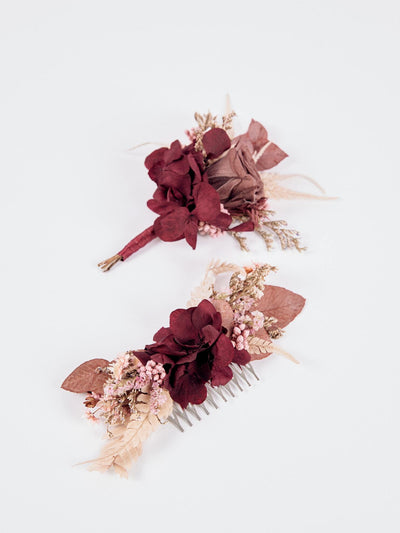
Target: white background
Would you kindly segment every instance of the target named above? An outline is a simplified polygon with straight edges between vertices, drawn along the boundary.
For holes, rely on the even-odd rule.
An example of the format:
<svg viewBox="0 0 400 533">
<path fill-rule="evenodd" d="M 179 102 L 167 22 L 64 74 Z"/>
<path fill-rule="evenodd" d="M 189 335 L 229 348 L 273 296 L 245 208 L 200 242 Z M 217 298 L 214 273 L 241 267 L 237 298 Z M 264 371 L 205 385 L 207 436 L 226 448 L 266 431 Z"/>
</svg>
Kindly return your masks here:
<svg viewBox="0 0 400 533">
<path fill-rule="evenodd" d="M 46 1 L 1 1 L 1 59 L 1 298 L 3 306 L 1 414 L 3 532 L 60 532 L 113 531 L 317 533 L 362 532 L 399 532 L 399 344 L 398 339 L 399 263 L 397 258 L 399 215 L 399 7 L 394 0 L 224 2 Z M 212 257 L 233 261 L 267 261 L 280 267 L 270 281 L 305 295 L 306 310 L 289 326 L 280 345 L 303 362 L 299 367 L 276 355 L 256 365 L 262 381 L 183 435 L 166 426 L 150 439 L 128 482 L 71 465 L 97 456 L 103 431 L 82 418 L 82 399 L 59 389 L 61 382 L 74 367 L 90 357 L 111 357 L 127 349 L 143 347 L 176 307 L 183 307 Z M 127 149 L 143 141 L 171 142 L 193 124 L 193 111 L 221 113 L 227 91 L 238 114 L 237 129 L 244 129 L 250 116 L 266 124 L 271 136 L 291 157 L 279 166 L 281 172 L 303 172 L 316 178 L 330 194 L 342 197 L 336 202 L 274 202 L 272 207 L 302 233 L 309 250 L 304 254 L 276 251 L 268 254 L 255 238 L 251 240 L 252 253 L 244 256 L 233 239 L 201 239 L 195 253 L 183 242 L 172 244 L 156 243 L 107 274 L 100 273 L 95 263 L 113 254 L 155 218 L 144 204 L 154 190 L 142 162 L 151 146 L 134 154 Z"/>
</svg>

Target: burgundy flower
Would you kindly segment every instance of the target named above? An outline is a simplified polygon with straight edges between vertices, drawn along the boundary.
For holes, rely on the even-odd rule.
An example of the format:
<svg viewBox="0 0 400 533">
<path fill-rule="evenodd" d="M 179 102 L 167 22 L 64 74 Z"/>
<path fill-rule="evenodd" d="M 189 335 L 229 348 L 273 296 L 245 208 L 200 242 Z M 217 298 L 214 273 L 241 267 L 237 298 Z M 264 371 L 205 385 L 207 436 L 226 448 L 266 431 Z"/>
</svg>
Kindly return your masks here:
<svg viewBox="0 0 400 533">
<path fill-rule="evenodd" d="M 233 362 L 243 365 L 250 361 L 250 356 L 246 350 L 236 350 L 227 336 L 223 327 L 221 315 L 208 300 L 203 300 L 198 306 L 187 309 L 177 309 L 170 314 L 170 326 L 159 330 L 154 337 L 155 343 L 146 347 L 144 352 L 136 352 L 137 356 L 144 365 L 150 359 L 163 364 L 167 374 L 165 386 L 169 391 L 173 400 L 177 402 L 184 408 L 190 403 L 197 404 L 204 402 L 207 396 L 206 382 L 210 382 L 214 386 L 224 385 L 232 379 L 233 375 L 229 365 Z"/>
<path fill-rule="evenodd" d="M 287 155 L 276 145 L 269 141 L 267 130 L 258 122 L 252 120 L 246 133 L 236 138 L 232 147 L 225 155 L 208 167 L 207 171 L 209 182 L 217 191 L 224 206 L 231 214 L 245 214 L 264 202 L 263 184 L 259 172 L 271 168 L 277 164 Z"/>
<path fill-rule="evenodd" d="M 233 214 L 243 214 L 256 205 L 260 200 L 264 198 L 264 190 L 263 183 L 251 154 L 247 147 L 238 145 L 231 148 L 226 155 L 215 162 L 207 169 L 209 182 L 217 191 L 220 199 L 226 209 Z"/>
<path fill-rule="evenodd" d="M 145 160 L 145 165 L 148 170 L 149 176 L 157 185 L 157 189 L 152 200 L 149 201 L 148 206 L 154 211 L 157 204 L 165 202 L 173 202 L 180 206 L 189 204 L 193 197 L 193 187 L 202 181 L 202 176 L 204 172 L 204 166 L 203 157 L 201 153 L 195 150 L 193 144 L 183 147 L 177 139 L 171 144 L 170 148 L 161 148 L 151 153 Z"/>
<path fill-rule="evenodd" d="M 149 208 L 160 215 L 154 223 L 154 235 L 165 241 L 174 241 L 185 238 L 192 248 L 196 247 L 198 227 L 198 222 L 203 221 L 216 226 L 223 230 L 227 229 L 232 221 L 230 215 L 221 212 L 219 195 L 212 186 L 208 184 L 204 166 L 203 155 L 194 149 L 194 144 L 182 147 L 179 141 L 174 141 L 169 148 L 161 148 L 155 151 L 146 158 L 145 164 L 149 171 L 149 176 L 157 183 L 157 189 L 152 198 L 148 203 Z M 205 134 L 203 143 L 208 157 L 212 158 L 220 156 L 230 145 L 229 138 L 224 130 L 216 128 Z"/>
</svg>

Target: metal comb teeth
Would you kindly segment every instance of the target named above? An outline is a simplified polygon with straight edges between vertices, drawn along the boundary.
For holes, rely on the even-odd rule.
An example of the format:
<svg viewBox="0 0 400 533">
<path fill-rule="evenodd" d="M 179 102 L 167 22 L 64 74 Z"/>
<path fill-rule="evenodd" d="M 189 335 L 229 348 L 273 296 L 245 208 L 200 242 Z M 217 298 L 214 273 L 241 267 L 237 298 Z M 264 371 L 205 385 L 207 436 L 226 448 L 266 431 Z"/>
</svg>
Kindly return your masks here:
<svg viewBox="0 0 400 533">
<path fill-rule="evenodd" d="M 179 431 L 184 432 L 184 425 L 193 426 L 193 422 L 202 420 L 200 413 L 208 415 L 211 413 L 205 404 L 212 408 L 217 409 L 219 408 L 218 402 L 221 398 L 226 403 L 230 397 L 235 397 L 235 393 L 242 392 L 244 386 L 252 386 L 251 380 L 260 380 L 250 362 L 249 364 L 243 366 L 235 365 L 230 365 L 233 372 L 233 377 L 230 382 L 223 386 L 213 387 L 207 385 L 208 394 L 206 400 L 200 405 L 189 404 L 186 409 L 182 409 L 180 405 L 175 402 L 172 412 L 168 419 Z"/>
</svg>

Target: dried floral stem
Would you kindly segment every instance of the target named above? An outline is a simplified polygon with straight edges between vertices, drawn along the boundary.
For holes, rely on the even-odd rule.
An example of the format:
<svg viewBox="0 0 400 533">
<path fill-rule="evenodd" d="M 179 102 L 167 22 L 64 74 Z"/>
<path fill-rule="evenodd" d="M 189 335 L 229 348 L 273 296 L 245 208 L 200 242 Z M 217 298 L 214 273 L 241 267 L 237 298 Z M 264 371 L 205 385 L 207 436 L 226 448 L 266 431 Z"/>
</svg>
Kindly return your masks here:
<svg viewBox="0 0 400 533">
<path fill-rule="evenodd" d="M 148 141 L 132 146 L 134 147 L 129 148 L 128 151 L 135 151 L 135 150 L 144 146 L 151 145 L 153 145 L 161 147 L 168 146 L 166 145 L 168 144 L 154 141 Z"/>
<path fill-rule="evenodd" d="M 272 271 L 275 272 L 277 269 L 273 266 L 264 263 L 263 265 L 257 266 L 247 274 L 244 279 L 240 277 L 239 273 L 234 273 L 230 280 L 230 288 L 229 303 L 235 310 L 236 303 L 246 297 L 257 299 L 261 297 L 263 293 L 266 276 Z"/>
<path fill-rule="evenodd" d="M 287 222 L 283 220 L 273 220 L 269 221 L 267 220 L 263 222 L 263 227 L 266 228 L 276 235 L 280 242 L 282 250 L 294 248 L 299 252 L 307 250 L 301 244 L 300 237 L 298 231 L 286 228 Z"/>
<path fill-rule="evenodd" d="M 242 251 L 249 251 L 249 249 L 247 245 L 247 239 L 239 234 L 240 233 L 232 232 L 231 233 L 232 237 L 234 237 L 237 241 L 239 244 Z"/>
<path fill-rule="evenodd" d="M 117 263 L 122 260 L 122 257 L 118 254 L 117 254 L 112 257 L 99 263 L 98 266 L 104 272 L 108 271 L 109 270 Z"/>
<path fill-rule="evenodd" d="M 255 230 L 263 239 L 266 245 L 268 251 L 272 250 L 274 241 L 273 237 L 271 233 L 267 231 L 263 231 L 263 230 L 259 228 Z"/>
<path fill-rule="evenodd" d="M 274 344 L 270 344 L 269 347 L 269 349 L 273 352 L 283 356 L 291 361 L 296 364 L 300 364 L 300 362 L 296 359 L 288 352 L 287 352 L 281 348 Z"/>
</svg>

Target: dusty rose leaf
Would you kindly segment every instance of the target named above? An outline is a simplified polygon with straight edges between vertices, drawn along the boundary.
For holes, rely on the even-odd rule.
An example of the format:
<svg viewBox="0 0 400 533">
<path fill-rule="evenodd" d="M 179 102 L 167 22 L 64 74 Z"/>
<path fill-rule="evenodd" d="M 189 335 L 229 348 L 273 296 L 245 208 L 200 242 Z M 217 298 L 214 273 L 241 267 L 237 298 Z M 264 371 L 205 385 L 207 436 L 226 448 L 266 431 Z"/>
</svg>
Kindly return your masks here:
<svg viewBox="0 0 400 533">
<path fill-rule="evenodd" d="M 212 299 L 211 302 L 217 311 L 221 314 L 222 320 L 222 326 L 226 328 L 228 336 L 230 336 L 232 332 L 233 326 L 233 311 L 231 306 L 226 301 L 222 300 L 216 300 Z"/>
<path fill-rule="evenodd" d="M 264 126 L 259 122 L 252 119 L 247 132 L 247 135 L 254 147 L 255 151 L 259 151 L 268 141 L 268 133 Z"/>
<path fill-rule="evenodd" d="M 66 378 L 61 387 L 65 390 L 72 392 L 79 393 L 95 392 L 101 394 L 103 391 L 104 384 L 108 377 L 107 373 L 98 371 L 98 367 L 103 368 L 107 367 L 111 363 L 107 360 L 103 359 L 93 359 L 83 363 L 79 366 Z"/>
<path fill-rule="evenodd" d="M 288 156 L 288 155 L 275 144 L 274 143 L 270 143 L 257 161 L 256 168 L 257 166 L 257 170 L 261 171 L 269 169 L 277 165 L 281 161 Z"/>
<path fill-rule="evenodd" d="M 306 300 L 301 296 L 291 291 L 281 287 L 269 285 L 266 285 L 264 289 L 264 294 L 256 304 L 255 309 L 260 311 L 267 317 L 273 317 L 277 319 L 277 323 L 273 327 L 283 328 L 287 325 L 300 313 L 303 308 Z"/>
</svg>

